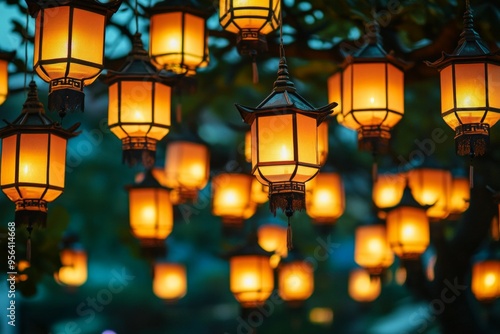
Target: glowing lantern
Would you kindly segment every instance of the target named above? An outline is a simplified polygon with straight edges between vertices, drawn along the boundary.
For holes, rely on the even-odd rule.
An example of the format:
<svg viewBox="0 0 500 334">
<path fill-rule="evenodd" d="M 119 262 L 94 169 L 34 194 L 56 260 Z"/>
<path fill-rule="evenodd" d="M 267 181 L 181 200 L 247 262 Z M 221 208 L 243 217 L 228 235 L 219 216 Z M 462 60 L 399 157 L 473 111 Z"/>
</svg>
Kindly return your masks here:
<svg viewBox="0 0 500 334">
<path fill-rule="evenodd" d="M 256 235 L 252 235 L 249 243 L 232 254 L 230 258 L 230 289 L 243 308 L 251 308 L 263 305 L 274 289 L 274 276 L 272 266 L 271 268 L 269 258 L 271 254 L 267 252 L 258 245 Z"/>
<path fill-rule="evenodd" d="M 203 67 L 207 66 L 209 58 L 208 55 L 208 37 L 206 27 L 206 13 L 196 8 L 187 1 L 176 0 L 172 1 L 163 1 L 156 4 L 150 11 L 150 56 L 157 66 L 176 73 L 185 73 L 188 75 L 194 75 L 197 69 Z"/>
<path fill-rule="evenodd" d="M 56 281 L 64 285 L 72 287 L 76 287 L 80 286 L 86 282 L 88 273 L 87 272 L 87 255 L 84 250 L 68 249 L 62 249 L 60 256 L 62 266 L 57 273 L 54 274 Z"/>
<path fill-rule="evenodd" d="M 224 173 L 216 176 L 212 179 L 212 213 L 216 216 L 221 216 L 224 224 L 243 226 L 243 220 L 250 218 L 255 212 L 257 204 L 251 201 L 252 182 L 254 177 L 248 174 Z"/>
<path fill-rule="evenodd" d="M 219 0 L 219 21 L 223 29 L 233 33 L 238 34 L 237 41 L 238 49 L 241 54 L 252 54 L 267 51 L 266 35 L 274 30 L 278 28 L 280 20 L 281 0 Z"/>
<path fill-rule="evenodd" d="M 406 178 L 404 174 L 379 174 L 374 181 L 372 192 L 372 199 L 377 208 L 382 209 L 381 211 L 379 211 L 379 218 L 385 218 L 385 212 L 383 211 L 382 210 L 387 208 L 393 207 L 399 203 L 403 195 L 404 188 L 406 183 Z"/>
<path fill-rule="evenodd" d="M 272 267 L 276 268 L 279 263 L 281 259 L 287 257 L 288 253 L 287 242 L 287 229 L 281 226 L 272 224 L 266 224 L 259 227 L 258 232 L 258 243 L 265 251 L 274 253 L 271 257 L 270 262 Z"/>
<path fill-rule="evenodd" d="M 450 209 L 449 202 L 451 197 L 452 177 L 451 172 L 443 169 L 423 168 L 419 168 L 408 171 L 408 179 L 409 187 L 411 188 L 413 197 L 423 206 L 429 206 L 427 214 L 431 221 L 436 220 L 444 219 L 449 215 Z"/>
<path fill-rule="evenodd" d="M 456 218 L 468 209 L 470 200 L 470 183 L 468 178 L 464 177 L 458 177 L 452 179 L 451 196 L 449 204 L 450 214 L 449 218 Z"/>
<path fill-rule="evenodd" d="M 68 110 L 84 109 L 84 100 L 83 87 L 91 84 L 98 76 L 103 69 L 104 55 L 105 28 L 106 22 L 117 10 L 121 4 L 122 0 L 116 0 L 103 4 L 95 0 L 72 0 L 52 1 L 26 0 L 30 14 L 36 21 L 34 44 L 34 63 L 33 68 L 44 81 L 49 82 L 49 98 L 48 109 L 62 112 L 62 116 Z"/>
<path fill-rule="evenodd" d="M 0 105 L 3 104 L 7 97 L 9 89 L 8 88 L 8 65 L 10 61 L 14 58 L 15 52 L 2 52 L 0 49 Z"/>
<path fill-rule="evenodd" d="M 489 130 L 500 118 L 500 74 L 500 53 L 491 53 L 486 44 L 474 29 L 472 11 L 467 1 L 464 17 L 464 28 L 458 45 L 452 54 L 443 54 L 441 58 L 433 63 L 426 63 L 440 71 L 441 93 L 441 114 L 444 120 L 455 132 L 455 142 L 457 155 L 480 156 L 484 154 L 489 144 Z"/>
<path fill-rule="evenodd" d="M 315 223 L 322 224 L 333 224 L 343 214 L 345 207 L 345 200 L 343 183 L 339 174 L 335 173 L 320 173 L 314 178 L 306 183 L 307 196 L 306 197 L 306 213 L 312 218 Z"/>
<path fill-rule="evenodd" d="M 208 147 L 200 142 L 185 140 L 177 140 L 170 142 L 167 146 L 165 164 L 165 182 L 168 187 L 172 189 L 172 201 L 174 205 L 188 201 L 195 201 L 199 190 L 203 188 L 207 184 L 209 176 L 209 152 Z"/>
<path fill-rule="evenodd" d="M 154 177 L 150 169 L 145 174 L 144 178 L 140 183 L 127 187 L 129 194 L 129 206 L 130 224 L 133 235 L 141 241 L 141 245 L 147 249 L 162 249 L 164 245 L 164 241 L 172 231 L 173 225 L 173 208 L 170 199 L 170 194 L 169 190 L 161 185 Z"/>
<path fill-rule="evenodd" d="M 390 131 L 400 120 L 404 113 L 404 75 L 403 71 L 406 65 L 402 61 L 387 53 L 382 47 L 378 24 L 374 22 L 368 25 L 369 32 L 365 37 L 366 43 L 354 53 L 348 56 L 342 66 L 341 79 L 337 74 L 332 77 L 329 84 L 336 92 L 330 92 L 330 98 L 342 94 L 342 112 L 338 114 L 338 122 L 346 127 L 357 131 L 359 149 L 376 153 L 387 153 L 390 136 Z M 340 90 L 336 87 L 341 86 Z"/>
<path fill-rule="evenodd" d="M 359 265 L 367 270 L 371 275 L 381 274 L 383 270 L 391 266 L 394 261 L 394 255 L 387 241 L 387 235 L 385 226 L 382 224 L 375 224 L 373 225 L 360 226 L 356 228 L 355 237 L 355 262 Z"/>
<path fill-rule="evenodd" d="M 2 138 L 1 169 L 0 185 L 2 190 L 16 206 L 15 220 L 17 225 L 25 224 L 30 232 L 34 224 L 46 225 L 47 203 L 56 199 L 64 190 L 66 155 L 66 145 L 69 138 L 76 136 L 75 131 L 78 125 L 74 126 L 67 130 L 63 129 L 58 123 L 53 123 L 45 114 L 44 108 L 38 97 L 36 84 L 33 80 L 29 85 L 30 90 L 20 116 L 16 120 L 0 130 L 0 138 Z"/>
<path fill-rule="evenodd" d="M 291 304 L 300 304 L 311 296 L 314 291 L 314 277 L 312 265 L 308 262 L 298 260 L 293 261 L 287 261 L 280 264 L 278 274 L 279 290 L 279 296 L 285 301 Z"/>
<path fill-rule="evenodd" d="M 153 272 L 153 291 L 156 296 L 168 302 L 175 302 L 185 296 L 187 291 L 187 278 L 185 266 L 180 264 L 163 262 L 154 263 Z"/>
<path fill-rule="evenodd" d="M 387 230 L 387 239 L 390 246 L 396 255 L 403 259 L 411 259 L 418 258 L 426 249 L 429 244 L 430 240 L 429 222 L 426 212 L 427 207 L 422 206 L 415 200 L 408 185 L 404 190 L 403 196 L 400 202 L 397 206 L 390 208 L 387 214 L 386 226 Z"/>
<path fill-rule="evenodd" d="M 158 74 L 142 45 L 140 33 L 135 33 L 133 43 L 133 48 L 120 72 L 109 71 L 106 77 L 106 81 L 109 87 L 108 127 L 122 141 L 123 149 L 123 160 L 130 165 L 135 165 L 139 160 L 148 168 L 152 167 L 155 161 L 156 143 L 168 134 L 171 122 L 171 87 L 172 79 Z"/>
<path fill-rule="evenodd" d="M 376 299 L 380 295 L 381 289 L 381 282 L 380 277 L 376 276 L 371 276 L 366 270 L 362 269 L 355 269 L 350 273 L 349 277 L 348 292 L 351 298 L 356 301 L 361 302 L 370 302 Z"/>
<path fill-rule="evenodd" d="M 477 262 L 473 265 L 472 274 L 472 292 L 479 301 L 486 302 L 490 302 L 500 297 L 500 260 L 495 260 L 491 259 L 489 260 Z"/>
</svg>

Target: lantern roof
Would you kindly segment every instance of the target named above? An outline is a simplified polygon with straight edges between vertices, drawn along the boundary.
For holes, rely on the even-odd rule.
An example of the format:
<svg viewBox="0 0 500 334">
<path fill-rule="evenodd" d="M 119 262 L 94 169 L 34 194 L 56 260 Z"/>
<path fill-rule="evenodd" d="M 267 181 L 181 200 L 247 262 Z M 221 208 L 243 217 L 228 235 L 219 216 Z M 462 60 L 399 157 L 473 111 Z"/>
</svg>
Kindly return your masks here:
<svg viewBox="0 0 500 334">
<path fill-rule="evenodd" d="M 31 16 L 35 19 L 40 10 L 50 8 L 65 6 L 72 6 L 72 7 L 85 9 L 92 12 L 101 14 L 106 16 L 108 20 L 118 9 L 123 1 L 124 0 L 113 0 L 106 3 L 103 3 L 97 0 L 25 0 L 28 7 L 28 11 Z"/>
<path fill-rule="evenodd" d="M 281 57 L 279 62 L 278 77 L 274 84 L 273 90 L 271 94 L 255 108 L 247 107 L 237 104 L 235 104 L 245 123 L 252 124 L 257 114 L 268 115 L 299 113 L 315 118 L 319 124 L 330 114 L 332 113 L 332 109 L 339 104 L 334 102 L 322 107 L 316 109 L 300 95 L 296 91 L 294 84 L 289 77 L 288 69 L 285 58 Z"/>
<path fill-rule="evenodd" d="M 8 125 L 4 128 L 0 129 L 0 138 L 3 138 L 12 134 L 21 132 L 46 133 L 52 133 L 67 139 L 77 136 L 80 132 L 75 132 L 81 123 L 76 123 L 68 129 L 63 129 L 58 122 L 53 122 L 45 113 L 44 107 L 38 97 L 37 87 L 35 81 L 30 81 L 28 96 L 24 104 L 20 115 L 11 123 L 5 121 Z"/>
</svg>

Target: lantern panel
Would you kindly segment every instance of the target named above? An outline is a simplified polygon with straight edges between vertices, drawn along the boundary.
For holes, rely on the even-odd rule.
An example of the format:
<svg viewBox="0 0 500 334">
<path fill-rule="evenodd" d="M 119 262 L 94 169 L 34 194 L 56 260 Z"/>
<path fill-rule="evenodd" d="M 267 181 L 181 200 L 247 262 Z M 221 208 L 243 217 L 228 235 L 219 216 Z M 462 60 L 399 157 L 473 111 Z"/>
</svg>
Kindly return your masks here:
<svg viewBox="0 0 500 334">
<path fill-rule="evenodd" d="M 386 82 L 387 78 L 386 73 L 386 63 L 360 63 L 358 64 L 352 64 L 353 75 L 352 82 L 353 85 L 352 92 L 353 109 L 358 110 L 358 109 L 370 111 L 374 109 L 387 108 L 387 101 Z M 359 120 L 360 123 L 365 124 L 380 124 L 385 116 L 385 111 L 381 111 L 379 112 L 357 113 L 355 117 L 357 118 L 362 117 L 365 119 L 371 118 L 372 122 Z"/>
<path fill-rule="evenodd" d="M 500 108 L 500 65 L 492 64 L 487 64 L 488 78 L 488 101 L 490 106 L 494 108 Z M 498 120 L 499 116 L 498 113 L 494 113 L 495 121 L 493 124 Z M 491 110 L 487 115 L 486 120 L 490 116 Z M 492 125 L 491 120 L 488 124 Z"/>
<path fill-rule="evenodd" d="M 468 209 L 470 200 L 470 183 L 468 178 L 462 177 L 457 178 L 453 178 L 452 183 L 452 188 L 450 201 L 449 206 L 450 204 L 450 213 L 456 214 L 460 214 L 464 212 Z"/>
<path fill-rule="evenodd" d="M 306 115 L 298 114 L 296 116 L 297 131 L 298 159 L 299 163 L 318 165 L 318 148 L 317 139 L 318 129 L 317 121 L 315 118 L 304 116 Z M 311 176 L 313 176 L 316 172 L 315 170 Z"/>
<path fill-rule="evenodd" d="M 108 125 L 117 124 L 119 121 L 119 107 L 118 102 L 119 100 L 118 83 L 113 83 L 115 84 L 110 85 L 108 91 Z M 121 139 L 126 137 L 128 135 L 119 127 L 111 127 L 110 129 L 117 137 Z"/>
<path fill-rule="evenodd" d="M 388 98 L 388 109 L 404 114 L 404 75 L 403 71 L 391 64 L 387 64 L 388 86 L 388 90 L 387 94 Z M 401 115 L 395 113 L 389 112 L 387 118 L 384 122 L 384 125 L 391 127 L 395 126 L 399 122 L 402 117 Z"/>
<path fill-rule="evenodd" d="M 212 181 L 213 192 L 212 209 L 212 213 L 216 216 L 241 219 L 246 219 L 251 217 L 255 211 L 256 207 L 255 203 L 252 202 L 250 198 L 253 177 L 251 175 L 241 174 L 221 174 L 214 177 Z"/>
<path fill-rule="evenodd" d="M 56 280 L 61 283 L 68 286 L 75 287 L 80 286 L 86 282 L 88 273 L 87 272 L 87 256 L 86 252 L 82 250 L 66 249 L 62 250 L 60 255 L 61 261 L 62 266 L 56 276 Z"/>
<path fill-rule="evenodd" d="M 368 272 L 362 269 L 356 269 L 351 272 L 349 276 L 348 292 L 352 299 L 361 302 L 370 302 L 376 299 L 380 295 L 381 291 L 381 284 L 380 277 L 371 277 Z"/>
<path fill-rule="evenodd" d="M 403 258 L 413 258 L 423 253 L 429 244 L 430 240 L 428 219 L 424 210 L 417 208 L 403 206 L 392 210 L 387 215 L 387 239 L 391 247 L 395 254 Z"/>
<path fill-rule="evenodd" d="M 50 157 L 49 180 L 49 184 L 59 187 L 64 187 L 65 177 L 66 147 L 67 141 L 64 139 L 55 135 L 50 135 Z"/>
<path fill-rule="evenodd" d="M 477 262 L 473 265 L 472 274 L 472 284 L 471 288 L 473 293 L 478 300 L 483 301 L 491 301 L 495 299 L 500 297 L 500 260 L 486 260 L 484 261 Z"/>
<path fill-rule="evenodd" d="M 36 184 L 35 186 L 24 186 L 20 187 L 21 196 L 24 198 L 41 198 L 48 180 L 47 181 L 48 155 L 48 134 L 22 134 L 20 140 L 19 156 L 18 175 L 18 183 L 31 183 Z M 42 185 L 44 187 L 36 186 L 37 185 Z"/>
<path fill-rule="evenodd" d="M 6 100 L 8 93 L 8 61 L 3 59 L 0 59 L 0 106 Z"/>
<path fill-rule="evenodd" d="M 155 124 L 159 124 L 164 125 L 169 127 L 171 124 L 171 88 L 167 85 L 156 83 L 154 85 L 155 92 L 154 97 L 154 112 L 153 119 Z M 154 138 L 160 140 L 169 133 L 169 128 L 160 128 L 154 127 L 149 134 Z"/>
<path fill-rule="evenodd" d="M 286 301 L 303 301 L 310 297 L 314 290 L 314 278 L 312 265 L 310 263 L 303 261 L 294 261 L 296 262 L 287 263 L 280 266 L 279 271 L 279 294 L 282 299 Z"/>
<path fill-rule="evenodd" d="M 333 102 L 337 102 L 338 104 L 336 108 L 335 109 L 335 113 L 342 113 L 342 73 L 343 72 L 339 71 L 330 76 L 327 82 L 328 88 L 328 102 L 332 103 Z"/>
<path fill-rule="evenodd" d="M 244 151 L 245 159 L 246 161 L 251 163 L 252 161 L 252 136 L 251 131 L 247 131 L 245 134 L 245 141 L 244 146 L 245 144 Z"/>
<path fill-rule="evenodd" d="M 356 229 L 355 236 L 355 262 L 362 267 L 369 270 L 371 269 L 375 272 L 380 272 L 384 268 L 388 268 L 394 261 L 394 255 L 387 241 L 386 227 L 380 223 L 376 225 L 361 226 Z"/>
<path fill-rule="evenodd" d="M 284 162 L 288 161 L 293 162 L 294 160 L 293 133 L 292 122 L 293 124 L 292 115 L 280 115 L 278 116 L 272 116 L 258 117 L 252 126 L 258 126 L 258 153 L 259 151 L 258 163 L 275 162 Z"/>
<path fill-rule="evenodd" d="M 187 280 L 186 269 L 183 265 L 171 263 L 154 263 L 153 287 L 153 291 L 156 296 L 162 299 L 169 300 L 177 300 L 185 296 L 187 289 Z"/>
<path fill-rule="evenodd" d="M 1 184 L 2 188 L 6 185 L 12 184 L 15 182 L 16 168 L 16 164 L 17 160 L 16 155 L 17 141 L 17 135 L 13 135 L 2 139 L 1 165 L 1 171 L 0 175 L 1 179 Z M 14 191 L 14 194 L 10 195 L 6 193 L 6 195 L 12 200 L 16 200 L 11 195 L 17 196 L 17 190 L 10 188 L 4 189 L 4 193 L 7 189 L 9 192 Z"/>
<path fill-rule="evenodd" d="M 206 185 L 208 181 L 209 167 L 209 157 L 208 148 L 204 145 L 185 141 L 171 142 L 167 149 L 165 168 L 165 181 L 170 188 L 189 187 L 200 189 Z"/>
<path fill-rule="evenodd" d="M 327 159 L 328 155 L 329 142 L 328 131 L 328 123 L 327 121 L 323 121 L 317 128 L 317 135 L 318 157 L 318 162 L 322 167 L 325 163 Z"/>
<path fill-rule="evenodd" d="M 325 222 L 333 222 L 343 214 L 345 208 L 344 189 L 341 177 L 335 173 L 319 173 L 315 178 L 306 183 L 306 213 L 317 222 L 321 223 Z"/>
<path fill-rule="evenodd" d="M 105 16 L 85 10 L 75 8 L 73 14 L 73 20 L 71 46 L 71 57 L 80 59 L 94 63 L 103 63 L 104 45 L 96 32 L 102 32 L 105 28 Z"/>
<path fill-rule="evenodd" d="M 274 279 L 273 271 L 270 265 L 268 256 L 246 255 L 244 256 L 235 256 L 230 259 L 230 289 L 240 303 L 245 307 L 257 306 L 262 305 L 271 294 L 274 287 Z"/>
<path fill-rule="evenodd" d="M 119 114 L 121 126 L 125 132 L 129 134 L 129 136 L 143 136 L 148 132 L 152 118 L 152 113 L 153 109 L 151 95 L 153 83 L 151 82 L 144 82 L 139 85 L 139 87 L 135 81 L 122 81 L 120 90 L 121 96 L 120 114 Z M 141 123 L 145 125 L 126 125 L 126 123 Z"/>
<path fill-rule="evenodd" d="M 129 191 L 130 224 L 133 234 L 140 239 L 165 239 L 171 233 L 173 224 L 173 211 L 168 190 L 160 188 L 131 188 Z"/>
<path fill-rule="evenodd" d="M 485 63 L 478 63 L 476 64 L 454 64 L 455 71 L 456 107 L 459 108 L 465 108 L 486 107 L 486 90 L 485 85 L 486 81 L 485 74 Z M 484 110 L 476 112 L 459 112 L 463 123 L 479 123 L 484 113 Z"/>
<path fill-rule="evenodd" d="M 425 168 L 419 168 L 408 171 L 408 182 L 415 200 L 423 206 L 432 205 L 427 211 L 428 217 L 432 219 L 444 219 L 450 214 L 449 202 L 451 197 L 452 177 L 450 171 L 446 170 Z"/>
<path fill-rule="evenodd" d="M 404 175 L 398 174 L 379 174 L 373 185 L 372 198 L 376 206 L 381 209 L 393 207 L 397 205 L 400 201 L 403 195 L 404 188 L 406 183 L 406 179 Z"/>
<path fill-rule="evenodd" d="M 163 56 L 155 57 L 155 61 L 161 64 L 180 64 L 182 61 L 182 12 L 177 12 L 175 13 L 168 13 L 153 15 L 151 18 L 151 54 L 155 55 L 159 53 Z M 162 35 L 158 34 L 161 29 Z"/>
<path fill-rule="evenodd" d="M 185 21 L 184 31 L 185 37 L 184 46 L 185 58 L 185 62 L 188 67 L 195 67 L 200 64 L 200 60 L 204 58 L 205 48 L 205 43 L 200 43 L 200 41 L 205 41 L 205 37 L 204 33 L 205 29 L 205 20 L 200 17 L 188 14 L 186 14 Z"/>
<path fill-rule="evenodd" d="M 450 65 L 440 71 L 441 97 L 441 106 L 442 114 L 454 108 L 455 103 L 454 96 L 453 75 L 452 71 L 454 66 Z M 460 124 L 454 115 L 447 115 L 444 120 L 447 124 L 454 129 Z"/>
<path fill-rule="evenodd" d="M 342 87 L 342 115 L 347 116 L 348 112 L 353 109 L 352 101 L 353 87 L 353 66 L 347 66 L 342 73 L 342 83 L 341 81 Z M 349 128 L 358 127 L 357 123 L 352 119 L 352 115 L 349 115 L 351 119 L 349 123 L 354 122 L 352 126 L 348 126 Z"/>
</svg>

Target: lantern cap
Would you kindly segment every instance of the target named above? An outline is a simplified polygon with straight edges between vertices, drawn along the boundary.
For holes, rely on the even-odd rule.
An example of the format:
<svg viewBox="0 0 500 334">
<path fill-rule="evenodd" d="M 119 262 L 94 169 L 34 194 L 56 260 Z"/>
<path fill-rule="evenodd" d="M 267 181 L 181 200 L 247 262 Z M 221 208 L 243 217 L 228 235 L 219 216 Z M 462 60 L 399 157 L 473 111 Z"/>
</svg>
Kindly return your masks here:
<svg viewBox="0 0 500 334">
<path fill-rule="evenodd" d="M 268 114 L 272 115 L 281 114 L 300 113 L 316 119 L 319 125 L 331 112 L 339 103 L 333 102 L 317 109 L 296 92 L 295 86 L 289 77 L 288 69 L 285 58 L 281 56 L 278 71 L 278 77 L 274 84 L 273 90 L 271 94 L 255 108 L 247 107 L 238 104 L 234 104 L 242 116 L 244 122 L 248 124 L 252 124 L 257 114 Z"/>
<path fill-rule="evenodd" d="M 28 129 L 35 132 L 48 132 L 53 133 L 63 138 L 68 139 L 74 137 L 80 133 L 75 131 L 79 127 L 80 123 L 77 123 L 68 129 L 63 129 L 59 123 L 52 121 L 47 115 L 46 117 L 44 107 L 38 97 L 37 87 L 35 81 L 32 80 L 29 85 L 29 89 L 28 96 L 24 104 L 20 115 L 11 123 L 4 120 L 7 124 L 6 128 L 0 129 L 0 138 L 3 138 L 11 134 Z"/>
<path fill-rule="evenodd" d="M 27 4 L 29 14 L 35 19 L 39 11 L 45 9 L 64 6 L 69 6 L 83 9 L 103 15 L 108 19 L 117 11 L 123 1 L 124 0 L 113 0 L 106 3 L 102 3 L 96 0 L 25 0 Z"/>
<path fill-rule="evenodd" d="M 249 255 L 270 257 L 275 253 L 264 250 L 259 244 L 258 241 L 258 236 L 256 231 L 252 231 L 248 236 L 245 244 L 227 253 L 226 256 L 230 258 L 237 256 L 251 256 Z"/>
</svg>

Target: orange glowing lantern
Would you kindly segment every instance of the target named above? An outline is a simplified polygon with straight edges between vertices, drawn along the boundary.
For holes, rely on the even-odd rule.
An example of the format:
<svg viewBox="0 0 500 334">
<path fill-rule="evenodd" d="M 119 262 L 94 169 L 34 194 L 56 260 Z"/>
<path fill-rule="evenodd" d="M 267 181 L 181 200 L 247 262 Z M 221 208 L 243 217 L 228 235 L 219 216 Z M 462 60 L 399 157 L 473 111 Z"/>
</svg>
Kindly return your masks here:
<svg viewBox="0 0 500 334">
<path fill-rule="evenodd" d="M 57 273 L 54 274 L 55 278 L 57 282 L 67 286 L 73 287 L 77 287 L 82 285 L 86 282 L 88 273 L 87 272 L 87 255 L 84 250 L 70 249 L 62 249 L 60 256 L 62 266 Z"/>
<path fill-rule="evenodd" d="M 385 218 L 385 213 L 383 210 L 397 205 L 400 201 L 403 195 L 404 188 L 406 183 L 406 174 L 379 174 L 374 181 L 372 192 L 372 199 L 377 208 L 382 209 L 379 212 L 379 218 Z"/>
<path fill-rule="evenodd" d="M 391 266 L 394 261 L 394 255 L 387 241 L 387 235 L 385 226 L 381 224 L 358 226 L 355 233 L 355 262 L 359 265 L 367 270 L 370 274 L 375 275 L 381 274 L 383 270 Z"/>
<path fill-rule="evenodd" d="M 153 291 L 156 296 L 168 302 L 175 302 L 185 296 L 187 291 L 187 278 L 185 266 L 181 264 L 164 262 L 156 262 L 153 267 Z"/>
<path fill-rule="evenodd" d="M 500 260 L 496 259 L 491 259 L 482 261 L 474 263 L 472 271 L 472 291 L 476 298 L 477 299 L 482 302 L 490 302 L 500 297 Z"/>
<path fill-rule="evenodd" d="M 258 237 L 258 243 L 265 251 L 274 253 L 271 257 L 270 262 L 272 267 L 276 268 L 279 263 L 281 259 L 287 257 L 288 253 L 287 242 L 287 229 L 279 225 L 271 224 L 266 224 L 261 226 L 260 226 L 257 233 Z"/>
<path fill-rule="evenodd" d="M 345 207 L 345 199 L 343 183 L 340 175 L 336 173 L 320 173 L 314 178 L 306 183 L 307 196 L 306 197 L 306 211 L 316 224 L 334 224 L 339 217 L 343 214 Z"/>
<path fill-rule="evenodd" d="M 287 261 L 281 264 L 280 264 L 278 272 L 279 292 L 279 296 L 288 303 L 293 304 L 300 304 L 311 296 L 314 291 L 314 277 L 312 265 L 308 262 L 298 260 L 293 261 Z"/>
<path fill-rule="evenodd" d="M 452 179 L 451 196 L 449 204 L 450 214 L 449 218 L 456 218 L 468 209 L 470 200 L 470 182 L 468 178 L 464 177 L 457 177 Z"/>
<path fill-rule="evenodd" d="M 269 191 L 268 186 L 262 184 L 254 177 L 252 181 L 251 200 L 259 205 L 268 201 L 268 195 Z"/>
<path fill-rule="evenodd" d="M 361 302 L 370 302 L 376 299 L 380 295 L 381 291 L 381 282 L 380 277 L 376 276 L 371 276 L 366 270 L 362 269 L 355 269 L 350 273 L 349 278 L 348 291 L 351 298 L 356 301 Z"/>
</svg>

